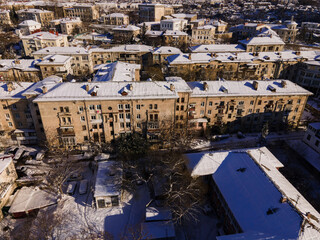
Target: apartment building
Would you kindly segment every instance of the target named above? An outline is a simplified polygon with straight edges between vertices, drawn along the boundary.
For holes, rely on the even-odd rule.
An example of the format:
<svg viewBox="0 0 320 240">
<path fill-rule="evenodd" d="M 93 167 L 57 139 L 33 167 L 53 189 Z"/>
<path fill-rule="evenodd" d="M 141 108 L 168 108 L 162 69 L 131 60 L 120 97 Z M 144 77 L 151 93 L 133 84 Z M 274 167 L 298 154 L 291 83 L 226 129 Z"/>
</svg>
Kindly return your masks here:
<svg viewBox="0 0 320 240">
<path fill-rule="evenodd" d="M 320 30 L 320 23 L 314 22 L 302 22 L 301 24 L 300 33 L 306 41 L 313 41 L 319 38 Z"/>
<path fill-rule="evenodd" d="M 304 51 L 298 52 L 287 51 L 283 52 L 270 52 L 250 53 L 246 52 L 224 53 L 196 53 L 173 55 L 166 58 L 167 62 L 167 74 L 181 77 L 189 81 L 193 81 L 198 78 L 210 80 L 216 80 L 219 78 L 223 78 L 229 80 L 235 80 L 256 79 L 258 80 L 283 78 L 292 80 L 296 78 L 300 64 L 297 63 L 308 61 L 306 60 L 314 60 L 318 55 L 316 51 Z"/>
<path fill-rule="evenodd" d="M 162 46 L 157 48 L 156 48 L 150 52 L 150 58 L 151 58 L 148 62 L 149 64 L 154 65 L 158 65 L 160 66 L 166 63 L 167 56 L 168 57 L 173 55 L 182 54 L 181 50 L 178 48 L 167 46 Z"/>
<path fill-rule="evenodd" d="M 295 42 L 298 30 L 297 26 L 298 24 L 292 19 L 293 20 L 288 20 L 283 23 L 285 24 L 281 24 L 277 25 L 271 27 L 271 29 L 275 31 L 283 41 L 287 43 L 291 43 Z"/>
<path fill-rule="evenodd" d="M 240 40 L 239 43 L 244 46 L 247 52 L 279 52 L 284 50 L 284 47 L 285 43 L 279 37 L 272 35 L 267 35 L 269 36 L 265 36 L 248 38 L 244 40 Z"/>
<path fill-rule="evenodd" d="M 202 131 L 214 126 L 226 125 L 230 131 L 260 131 L 263 125 L 268 122 L 271 129 L 280 129 L 286 125 L 297 126 L 310 92 L 287 80 L 261 81 L 228 81 L 194 82 L 187 83 L 180 78 L 173 77 L 161 82 L 133 82 L 115 81 L 83 83 L 63 83 L 32 101 L 37 104 L 46 136 L 54 136 L 61 145 L 72 146 L 85 144 L 91 141 L 101 142 L 110 141 L 123 134 L 138 132 L 153 139 L 157 138 L 162 121 L 169 121 L 179 128 L 187 125 L 192 129 Z"/>
<path fill-rule="evenodd" d="M 120 26 L 113 28 L 112 27 L 113 35 L 113 41 L 119 43 L 127 43 L 136 39 L 140 33 L 140 28 L 136 26 L 132 25 L 127 25 L 129 26 Z"/>
<path fill-rule="evenodd" d="M 306 144 L 319 153 L 320 153 L 320 123 L 318 122 L 314 122 L 316 123 L 311 123 L 309 124 L 306 132 L 304 136 L 303 140 Z"/>
<path fill-rule="evenodd" d="M 0 80 L 3 81 L 27 82 L 34 82 L 39 81 L 41 77 L 41 73 L 39 68 L 37 66 L 38 61 L 37 61 L 33 59 L 1 59 L 0 62 Z"/>
<path fill-rule="evenodd" d="M 163 18 L 161 17 L 172 15 L 174 11 L 172 7 L 173 6 L 169 6 L 160 4 L 147 4 L 143 3 L 145 4 L 139 4 L 139 16 L 140 22 L 158 22 Z"/>
<path fill-rule="evenodd" d="M 60 55 L 67 56 L 71 57 L 71 66 L 72 74 L 75 76 L 82 76 L 84 75 L 93 73 L 93 63 L 91 55 L 91 51 L 82 47 L 47 47 L 34 52 L 32 54 L 35 59 L 39 59 L 44 58 L 51 55 Z"/>
<path fill-rule="evenodd" d="M 21 37 L 23 35 L 30 35 L 36 32 L 40 32 L 41 30 L 41 23 L 37 22 L 33 20 L 26 20 L 22 22 L 18 25 L 19 30 L 18 28 L 16 31 L 16 33 Z"/>
<path fill-rule="evenodd" d="M 37 66 L 39 66 L 41 72 L 42 78 L 43 79 L 44 79 L 52 75 L 55 75 L 62 78 L 64 80 L 71 80 L 73 75 L 73 71 L 71 65 L 71 63 L 72 57 L 68 56 L 58 55 L 48 55 L 48 56 L 41 58 L 37 64 Z"/>
<path fill-rule="evenodd" d="M 58 34 L 57 32 L 38 32 L 33 34 L 21 37 L 23 49 L 24 49 L 24 55 L 27 56 L 32 56 L 32 53 L 41 49 L 48 47 L 67 47 L 68 45 L 67 35 Z"/>
<path fill-rule="evenodd" d="M 2 154 L 1 156 L 0 154 L 0 187 L 1 185 L 0 192 L 0 209 L 2 209 L 6 204 L 9 199 L 9 198 L 17 186 L 15 182 L 15 181 L 18 177 L 15 168 L 12 157 L 11 155 L 6 155 Z M 0 211 L 0 220 L 4 217 L 2 211 Z"/>
<path fill-rule="evenodd" d="M 17 11 L 17 16 L 18 14 L 19 21 L 32 20 L 41 23 L 42 26 L 49 26 L 50 20 L 51 22 L 54 18 L 54 12 L 45 10 L 35 9 L 25 9 Z"/>
<path fill-rule="evenodd" d="M 91 22 L 98 19 L 99 17 L 99 13 L 96 5 L 88 3 L 77 3 L 75 4 L 74 4 L 70 7 L 64 8 L 65 16 L 69 18 L 73 18 L 78 17 L 84 22 Z"/>
<path fill-rule="evenodd" d="M 181 13 L 177 13 L 175 14 L 171 14 L 172 17 L 178 19 L 184 19 L 188 21 L 188 22 L 195 21 L 197 18 L 197 14 L 189 14 Z"/>
<path fill-rule="evenodd" d="M 0 24 L 3 25 L 12 25 L 11 19 L 10 16 L 10 10 L 0 9 Z"/>
<path fill-rule="evenodd" d="M 178 19 L 171 19 L 161 20 L 160 23 L 160 30 L 163 31 L 169 30 L 174 31 L 183 31 L 186 27 L 188 23 L 188 21 L 184 19 L 180 19 L 176 18 Z"/>
<path fill-rule="evenodd" d="M 80 18 L 79 17 L 76 17 L 72 18 L 66 18 L 56 19 L 50 22 L 50 26 L 51 30 L 52 28 L 56 31 L 63 34 L 69 35 L 73 35 L 73 33 L 80 33 L 81 31 L 82 26 L 82 22 Z"/>
<path fill-rule="evenodd" d="M 110 13 L 112 14 L 108 14 L 101 17 L 100 19 L 104 24 L 109 25 L 129 25 L 129 16 L 122 13 Z"/>
<path fill-rule="evenodd" d="M 192 43 L 195 44 L 214 44 L 215 42 L 215 32 L 216 28 L 214 26 L 210 25 L 203 25 L 205 26 L 200 26 L 192 29 Z"/>
<path fill-rule="evenodd" d="M 180 31 L 176 31 L 166 30 L 163 34 L 163 41 L 164 45 L 168 46 L 172 46 L 177 47 L 186 46 L 189 40 L 189 35 L 185 32 Z"/>
</svg>

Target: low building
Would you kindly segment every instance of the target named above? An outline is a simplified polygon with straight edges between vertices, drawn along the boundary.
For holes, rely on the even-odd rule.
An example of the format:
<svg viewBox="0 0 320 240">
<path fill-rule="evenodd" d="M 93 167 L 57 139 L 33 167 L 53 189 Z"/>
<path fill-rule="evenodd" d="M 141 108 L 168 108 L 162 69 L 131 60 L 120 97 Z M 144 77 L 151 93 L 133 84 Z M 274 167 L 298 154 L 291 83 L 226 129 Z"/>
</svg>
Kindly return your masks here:
<svg viewBox="0 0 320 240">
<path fill-rule="evenodd" d="M 312 148 L 319 153 L 320 153 L 320 122 L 316 122 L 314 123 L 310 123 L 308 126 L 307 130 L 303 139 L 304 142 Z"/>
<path fill-rule="evenodd" d="M 32 20 L 41 23 L 42 26 L 49 26 L 50 20 L 51 22 L 54 18 L 54 12 L 45 10 L 35 9 L 25 9 L 17 11 L 17 16 L 18 14 L 19 21 Z"/>
<path fill-rule="evenodd" d="M 275 31 L 283 41 L 287 43 L 291 43 L 295 42 L 298 30 L 297 26 L 298 24 L 292 19 L 293 20 L 288 20 L 283 23 L 285 24 L 282 24 L 271 26 L 271 29 Z"/>
<path fill-rule="evenodd" d="M 121 166 L 119 162 L 111 161 L 104 162 L 99 162 L 97 172 L 94 193 L 94 200 L 97 208 L 102 208 L 119 206 L 121 204 L 122 190 L 122 170 Z"/>
<path fill-rule="evenodd" d="M 162 65 L 166 63 L 166 58 L 170 56 L 178 54 L 182 54 L 181 50 L 178 48 L 167 46 L 162 46 L 157 48 L 156 48 L 151 52 L 152 60 L 148 62 L 150 62 L 150 64 L 155 65 Z"/>
<path fill-rule="evenodd" d="M 181 13 L 177 13 L 175 14 L 171 14 L 171 16 L 177 19 L 185 19 L 189 22 L 194 21 L 197 19 L 197 14 L 189 14 Z"/>
<path fill-rule="evenodd" d="M 100 18 L 103 23 L 107 25 L 129 25 L 129 16 L 122 13 L 110 13 L 112 14 L 105 15 Z"/>
<path fill-rule="evenodd" d="M 33 52 L 34 52 L 47 47 L 67 47 L 68 45 L 67 35 L 64 35 L 52 32 L 38 32 L 33 34 L 21 37 L 23 49 L 24 49 L 24 55 L 27 56 L 31 56 Z"/>
<path fill-rule="evenodd" d="M 144 4 L 139 4 L 139 16 L 140 22 L 151 22 L 160 21 L 164 16 L 173 14 L 174 11 L 172 6 L 165 5 L 161 4 L 152 4 L 142 3 Z"/>
<path fill-rule="evenodd" d="M 18 25 L 19 30 L 18 28 L 16 31 L 16 32 L 19 36 L 26 35 L 30 35 L 36 32 L 40 32 L 41 30 L 41 23 L 37 22 L 33 20 L 26 20 L 22 22 Z"/>
<path fill-rule="evenodd" d="M 49 55 L 45 57 L 41 59 L 40 58 L 37 64 L 40 68 L 42 79 L 44 79 L 52 75 L 55 75 L 62 78 L 64 80 L 71 80 L 72 78 L 73 73 L 72 69 L 71 64 L 72 57 L 68 56 L 58 55 Z"/>
<path fill-rule="evenodd" d="M 266 147 L 259 148 L 205 153 L 186 154 L 188 161 L 192 177 L 206 176 L 209 182 L 209 185 L 212 190 L 211 200 L 216 208 L 217 213 L 223 220 L 223 228 L 226 235 L 222 236 L 216 236 L 217 240 L 256 239 L 284 239 L 299 239 L 299 240 L 320 238 L 320 225 L 319 223 L 320 215 L 316 210 L 290 182 L 282 175 L 278 169 L 283 167 L 282 163 L 276 158 L 272 154 Z"/>
<path fill-rule="evenodd" d="M 15 182 L 15 181 L 18 177 L 15 168 L 12 157 L 11 155 L 0 155 L 0 209 L 2 209 L 5 205 L 9 199 L 10 196 L 13 192 L 17 186 Z M 3 217 L 3 214 L 1 210 L 0 213 L 0 221 Z"/>
<path fill-rule="evenodd" d="M 137 64 L 126 63 L 117 61 L 112 63 L 98 65 L 93 68 L 96 72 L 96 73 L 93 79 L 93 82 L 103 82 L 112 81 L 119 82 L 123 81 L 127 82 L 140 81 L 140 75 L 141 65 Z"/>
<path fill-rule="evenodd" d="M 41 77 L 41 73 L 40 70 L 37 65 L 38 61 L 33 59 L 1 59 L 0 62 L 0 80 L 3 81 L 27 82 L 35 82 L 39 81 Z"/>
<path fill-rule="evenodd" d="M 10 10 L 0 9 L 0 25 L 7 25 L 11 26 L 12 24 L 10 16 Z"/>
<path fill-rule="evenodd" d="M 202 26 L 195 28 L 192 29 L 192 43 L 195 44 L 214 44 L 215 42 L 215 32 L 216 28 L 214 26 L 210 25 L 206 25 Z"/>
<path fill-rule="evenodd" d="M 202 44 L 200 45 L 192 46 L 188 49 L 193 53 L 236 53 L 245 52 L 245 48 L 240 44 Z"/>
<path fill-rule="evenodd" d="M 145 39 L 146 44 L 153 46 L 161 46 L 163 41 L 163 32 L 161 31 L 147 30 L 144 36 L 144 41 Z"/>
<path fill-rule="evenodd" d="M 113 37 L 114 42 L 122 43 L 126 43 L 131 41 L 135 41 L 135 40 L 138 36 L 140 33 L 140 28 L 133 25 L 129 25 L 124 27 L 122 26 L 116 27 L 112 29 L 114 38 Z"/>
<path fill-rule="evenodd" d="M 74 17 L 76 18 L 63 18 L 54 20 L 50 22 L 50 27 L 59 32 L 60 33 L 68 35 L 79 34 L 82 30 L 82 22 L 80 18 L 78 17 Z"/>
</svg>

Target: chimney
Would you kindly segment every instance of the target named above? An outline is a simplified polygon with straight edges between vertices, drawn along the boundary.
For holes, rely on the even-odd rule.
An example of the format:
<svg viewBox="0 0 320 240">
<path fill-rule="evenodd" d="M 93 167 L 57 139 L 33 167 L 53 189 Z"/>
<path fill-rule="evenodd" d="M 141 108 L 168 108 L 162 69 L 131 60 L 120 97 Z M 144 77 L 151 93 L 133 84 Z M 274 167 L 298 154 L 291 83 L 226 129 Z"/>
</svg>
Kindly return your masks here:
<svg viewBox="0 0 320 240">
<path fill-rule="evenodd" d="M 246 41 L 249 41 L 249 38 L 246 38 Z"/>
<path fill-rule="evenodd" d="M 295 54 L 299 56 L 301 54 L 300 51 L 296 51 Z"/>
<path fill-rule="evenodd" d="M 173 91 L 175 90 L 175 88 L 174 84 L 171 83 L 170 86 L 170 90 Z"/>
<path fill-rule="evenodd" d="M 90 88 L 89 85 L 89 84 L 86 84 L 85 88 L 88 93 Z"/>
<path fill-rule="evenodd" d="M 281 83 L 282 88 L 285 88 L 286 86 L 286 81 L 284 80 L 282 80 Z"/>
<path fill-rule="evenodd" d="M 311 214 L 312 213 L 308 212 L 307 211 L 306 216 L 309 220 L 311 218 Z"/>
<path fill-rule="evenodd" d="M 14 87 L 12 82 L 8 82 L 7 85 L 7 91 L 10 93 L 13 89 L 14 91 Z"/>
<path fill-rule="evenodd" d="M 205 82 L 203 83 L 204 91 L 207 91 L 208 90 L 208 86 L 207 82 Z"/>
<path fill-rule="evenodd" d="M 133 89 L 133 85 L 131 84 L 129 84 L 129 90 L 132 91 Z"/>
<path fill-rule="evenodd" d="M 191 59 L 191 53 L 189 53 L 188 58 L 190 61 Z"/>
<path fill-rule="evenodd" d="M 253 86 L 254 90 L 257 90 L 258 88 L 258 82 L 257 81 L 253 81 Z"/>
<path fill-rule="evenodd" d="M 286 196 L 282 196 L 280 199 L 280 203 L 284 203 L 288 201 L 286 200 L 288 200 Z"/>
<path fill-rule="evenodd" d="M 42 89 L 42 91 L 44 94 L 48 92 L 48 90 L 46 86 L 43 86 Z"/>
</svg>

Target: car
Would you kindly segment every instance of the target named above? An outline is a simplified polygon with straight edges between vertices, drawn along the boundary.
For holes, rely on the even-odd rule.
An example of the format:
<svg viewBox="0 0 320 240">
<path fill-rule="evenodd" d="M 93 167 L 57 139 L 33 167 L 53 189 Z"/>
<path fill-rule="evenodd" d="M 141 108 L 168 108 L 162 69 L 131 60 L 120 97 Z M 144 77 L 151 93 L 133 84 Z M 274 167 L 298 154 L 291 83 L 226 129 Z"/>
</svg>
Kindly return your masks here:
<svg viewBox="0 0 320 240">
<path fill-rule="evenodd" d="M 81 180 L 79 188 L 79 194 L 82 194 L 80 195 L 87 193 L 88 184 L 88 180 L 84 179 L 85 180 Z"/>
<path fill-rule="evenodd" d="M 77 182 L 75 181 L 71 182 L 68 184 L 67 190 L 67 194 L 72 195 L 74 194 L 77 184 Z"/>
</svg>

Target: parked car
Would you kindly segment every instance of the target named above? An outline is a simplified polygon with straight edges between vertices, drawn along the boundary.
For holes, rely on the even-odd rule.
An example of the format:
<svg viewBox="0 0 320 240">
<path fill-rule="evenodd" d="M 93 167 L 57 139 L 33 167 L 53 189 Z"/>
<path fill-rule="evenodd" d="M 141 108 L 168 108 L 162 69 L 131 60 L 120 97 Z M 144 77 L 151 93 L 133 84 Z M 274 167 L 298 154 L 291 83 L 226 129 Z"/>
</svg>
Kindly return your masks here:
<svg viewBox="0 0 320 240">
<path fill-rule="evenodd" d="M 87 193 L 88 184 L 88 180 L 84 179 L 85 180 L 81 180 L 79 188 L 79 194 L 82 194 L 80 195 Z"/>
<path fill-rule="evenodd" d="M 77 182 L 73 181 L 75 182 L 70 182 L 67 188 L 67 194 L 72 195 L 74 194 L 77 184 Z"/>
</svg>

